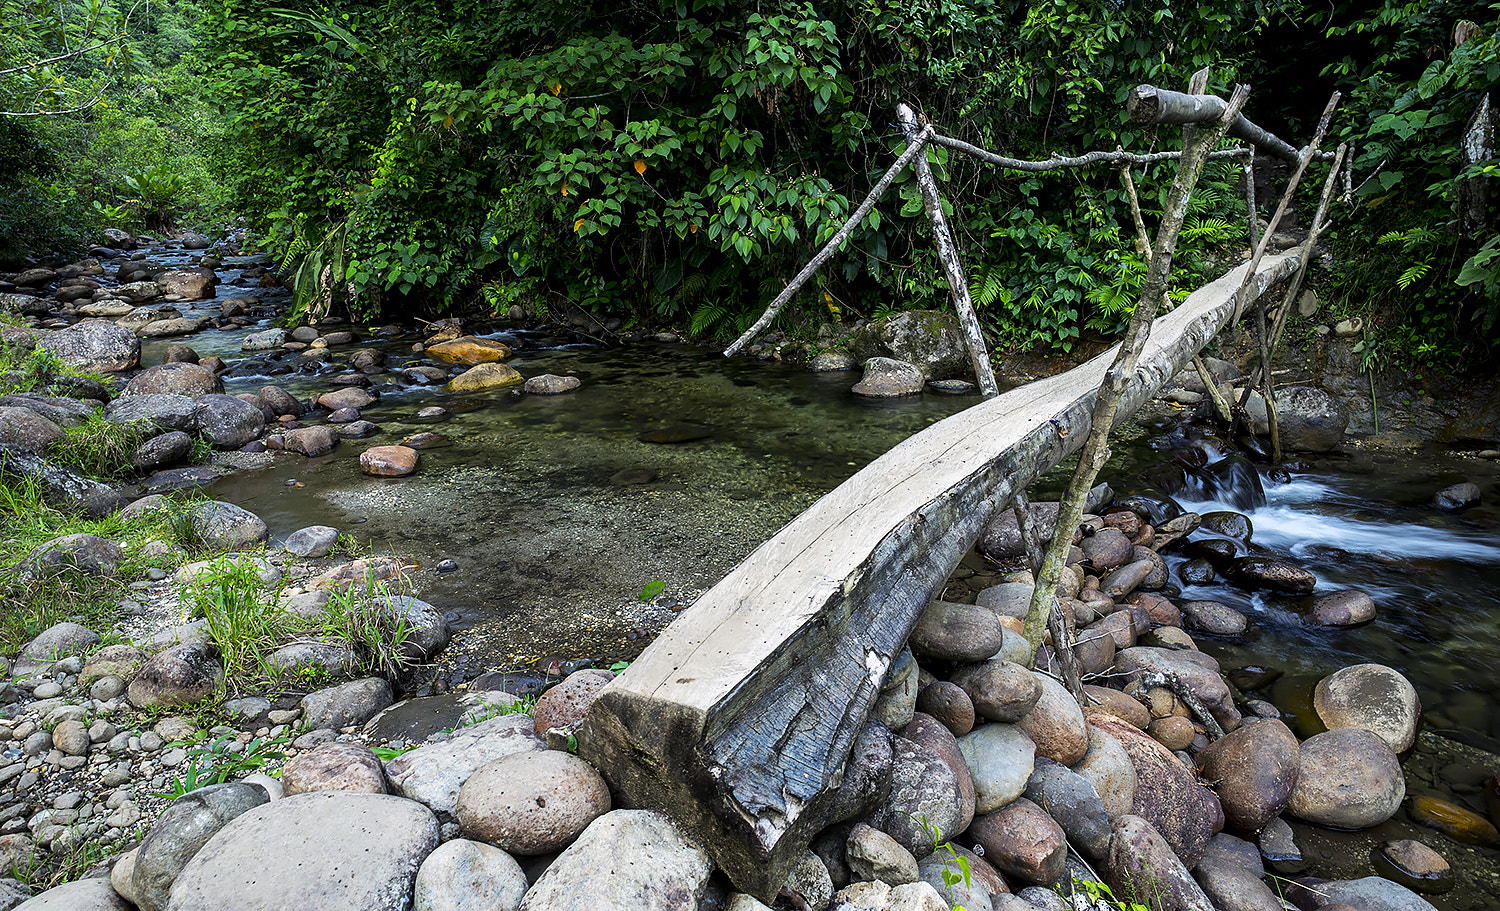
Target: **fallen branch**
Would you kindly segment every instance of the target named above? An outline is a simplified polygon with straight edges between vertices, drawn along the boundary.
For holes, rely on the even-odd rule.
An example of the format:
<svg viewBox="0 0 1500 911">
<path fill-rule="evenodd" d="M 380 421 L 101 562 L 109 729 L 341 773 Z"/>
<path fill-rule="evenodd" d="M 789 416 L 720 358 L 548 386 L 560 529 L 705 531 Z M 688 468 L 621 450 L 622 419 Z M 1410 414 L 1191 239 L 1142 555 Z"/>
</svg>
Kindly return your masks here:
<svg viewBox="0 0 1500 911">
<path fill-rule="evenodd" d="M 1221 120 L 1227 108 L 1227 102 L 1213 95 L 1183 93 L 1142 84 L 1134 88 L 1127 99 L 1127 109 L 1133 122 L 1151 124 L 1191 124 Z M 1299 153 L 1294 147 L 1250 121 L 1242 115 L 1237 115 L 1228 128 L 1229 135 L 1255 144 L 1286 160 L 1296 161 Z"/>
<path fill-rule="evenodd" d="M 1158 687 L 1169 689 L 1178 699 L 1184 703 L 1206 730 L 1211 739 L 1216 740 L 1223 737 L 1225 733 L 1223 729 L 1197 696 L 1172 672 L 1151 672 L 1143 675 L 1140 679 L 1141 685 L 1148 689 Z"/>
</svg>

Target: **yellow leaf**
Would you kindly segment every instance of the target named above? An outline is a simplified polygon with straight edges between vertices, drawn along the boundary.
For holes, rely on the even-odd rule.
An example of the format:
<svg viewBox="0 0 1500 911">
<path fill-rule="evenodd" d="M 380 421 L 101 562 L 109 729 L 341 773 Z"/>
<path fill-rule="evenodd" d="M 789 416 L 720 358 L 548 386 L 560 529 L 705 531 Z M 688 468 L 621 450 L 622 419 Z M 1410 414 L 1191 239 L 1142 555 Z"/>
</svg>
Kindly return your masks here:
<svg viewBox="0 0 1500 911">
<path fill-rule="evenodd" d="M 454 122 L 454 117 L 452 114 L 448 114 L 445 119 L 443 124 L 444 128 L 451 128 Z"/>
<path fill-rule="evenodd" d="M 645 160 L 637 159 L 634 163 L 634 169 L 639 174 L 644 174 L 647 167 Z"/>
<path fill-rule="evenodd" d="M 561 82 L 556 82 L 550 88 L 550 92 L 555 96 L 559 96 L 562 89 L 562 86 Z"/>
<path fill-rule="evenodd" d="M 567 183 L 564 183 L 561 188 L 561 195 L 566 196 L 570 195 L 569 186 Z"/>
<path fill-rule="evenodd" d="M 690 228 L 690 233 L 696 234 L 699 228 L 698 224 L 693 224 Z"/>
<path fill-rule="evenodd" d="M 576 220 L 574 226 L 574 230 L 575 232 L 579 231 L 585 220 L 581 218 Z"/>
</svg>

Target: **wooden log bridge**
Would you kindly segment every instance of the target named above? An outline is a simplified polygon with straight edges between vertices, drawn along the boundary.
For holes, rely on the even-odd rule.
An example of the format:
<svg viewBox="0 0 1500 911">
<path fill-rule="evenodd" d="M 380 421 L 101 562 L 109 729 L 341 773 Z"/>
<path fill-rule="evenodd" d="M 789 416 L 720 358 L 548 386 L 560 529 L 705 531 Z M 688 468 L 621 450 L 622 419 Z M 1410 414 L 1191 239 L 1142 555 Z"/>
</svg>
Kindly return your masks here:
<svg viewBox="0 0 1500 911">
<path fill-rule="evenodd" d="M 837 820 L 837 795 L 852 745 L 912 627 L 997 509 L 1076 449 L 1087 436 L 1095 394 L 1114 355 L 1113 349 L 1066 373 L 1028 384 L 953 415 L 899 444 L 818 501 L 758 548 L 665 630 L 625 672 L 604 688 L 578 735 L 580 752 L 603 773 L 625 806 L 662 810 L 707 849 L 739 889 L 770 903 L 816 833 Z M 1179 308 L 1157 320 L 1119 408 L 1128 417 L 1213 338 L 1234 310 L 1247 264 L 1196 291 Z M 1252 301 L 1294 272 L 1299 260 L 1287 254 L 1263 259 L 1244 294 Z"/>
</svg>

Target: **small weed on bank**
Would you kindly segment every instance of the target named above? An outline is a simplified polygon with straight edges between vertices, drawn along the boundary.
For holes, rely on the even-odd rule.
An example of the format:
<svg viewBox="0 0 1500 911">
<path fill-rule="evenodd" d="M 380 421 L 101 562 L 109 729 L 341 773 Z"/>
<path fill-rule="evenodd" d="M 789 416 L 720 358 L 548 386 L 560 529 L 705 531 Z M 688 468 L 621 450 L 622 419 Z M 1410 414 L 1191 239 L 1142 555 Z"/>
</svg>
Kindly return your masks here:
<svg viewBox="0 0 1500 911">
<path fill-rule="evenodd" d="M 200 788 L 241 778 L 248 774 L 263 770 L 270 763 L 285 759 L 284 749 L 291 744 L 292 736 L 286 733 L 274 738 L 257 737 L 243 744 L 240 750 L 231 747 L 240 743 L 234 735 L 224 734 L 211 741 L 192 746 L 187 751 L 187 759 L 181 776 L 174 780 L 170 790 L 154 795 L 171 801 Z M 270 769 L 267 773 L 276 777 L 280 771 Z M 189 746 L 185 743 L 176 743 L 171 746 Z"/>
<path fill-rule="evenodd" d="M 65 437 L 53 444 L 48 453 L 49 459 L 95 479 L 107 480 L 121 477 L 131 471 L 131 456 L 139 446 L 157 432 L 148 421 L 112 423 L 95 414 L 78 426 L 67 429 Z"/>
</svg>

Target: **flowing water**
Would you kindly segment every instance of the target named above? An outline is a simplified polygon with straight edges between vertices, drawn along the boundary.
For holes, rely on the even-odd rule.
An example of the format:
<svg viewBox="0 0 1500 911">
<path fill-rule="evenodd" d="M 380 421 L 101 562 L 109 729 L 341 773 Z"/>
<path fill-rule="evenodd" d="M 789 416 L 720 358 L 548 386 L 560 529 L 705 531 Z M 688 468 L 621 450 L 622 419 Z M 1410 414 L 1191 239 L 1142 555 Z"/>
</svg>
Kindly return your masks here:
<svg viewBox="0 0 1500 911">
<path fill-rule="evenodd" d="M 414 336 L 369 343 L 387 353 L 387 371 L 370 377 L 381 400 L 363 413 L 384 431 L 319 459 L 278 457 L 270 468 L 232 474 L 208 491 L 259 513 L 278 537 L 310 524 L 331 524 L 422 564 L 413 580 L 462 632 L 424 686 L 439 691 L 486 670 L 512 668 L 551 655 L 607 659 L 632 655 L 682 607 L 805 507 L 905 437 L 978 400 L 934 395 L 882 404 L 858 400 L 848 391 L 854 377 L 718 357 L 684 346 L 651 344 L 603 350 L 564 334 L 511 329 L 488 333 L 516 348 L 511 364 L 527 376 L 549 373 L 578 375 L 582 390 L 557 397 L 529 397 L 512 390 L 460 397 L 404 378 Z M 1250 510 L 1254 545 L 1312 570 L 1324 590 L 1355 586 L 1375 598 L 1379 617 L 1367 626 L 1341 631 L 1307 626 L 1296 600 L 1218 585 L 1188 587 L 1182 596 L 1222 601 L 1251 616 L 1251 634 L 1240 642 L 1199 641 L 1226 666 L 1267 665 L 1285 674 L 1272 697 L 1309 737 L 1305 698 L 1312 681 L 1340 667 L 1367 662 L 1387 664 L 1411 678 L 1422 697 L 1426 735 L 1407 765 L 1409 787 L 1483 811 L 1478 784 L 1495 769 L 1500 733 L 1500 469 L 1448 448 L 1398 454 L 1355 447 L 1345 455 L 1303 460 L 1280 482 L 1266 480 L 1266 505 Z M 1500 867 L 1493 849 L 1456 845 L 1399 817 L 1366 833 L 1342 834 L 1298 827 L 1313 868 L 1327 875 L 1367 875 L 1370 848 L 1389 838 L 1416 837 L 1439 847 L 1461 873 L 1460 889 L 1435 901 L 1443 908 L 1487 907 L 1487 896 L 1500 895 Z M 227 392 L 250 392 L 274 381 L 301 397 L 328 390 L 347 349 L 320 368 L 287 351 L 240 360 L 226 378 Z M 1165 461 L 1183 430 L 1160 421 L 1125 433 L 1105 477 L 1124 490 L 1133 474 Z M 355 452 L 424 431 L 442 434 L 442 446 L 422 450 L 419 472 L 405 479 L 374 479 L 357 472 Z M 1484 504 L 1454 517 L 1430 506 L 1433 492 L 1464 479 L 1480 485 Z M 239 359 L 242 331 L 206 331 L 185 341 L 201 353 Z M 1183 493 L 1180 504 L 1199 513 L 1232 506 Z M 178 306 L 191 315 L 217 313 L 218 300 Z M 159 362 L 168 340 L 147 343 L 144 363 Z M 659 579 L 666 593 L 645 603 L 636 594 Z M 448 411 L 436 420 L 417 413 L 434 404 Z M 225 285 L 217 300 L 247 292 Z"/>
</svg>

